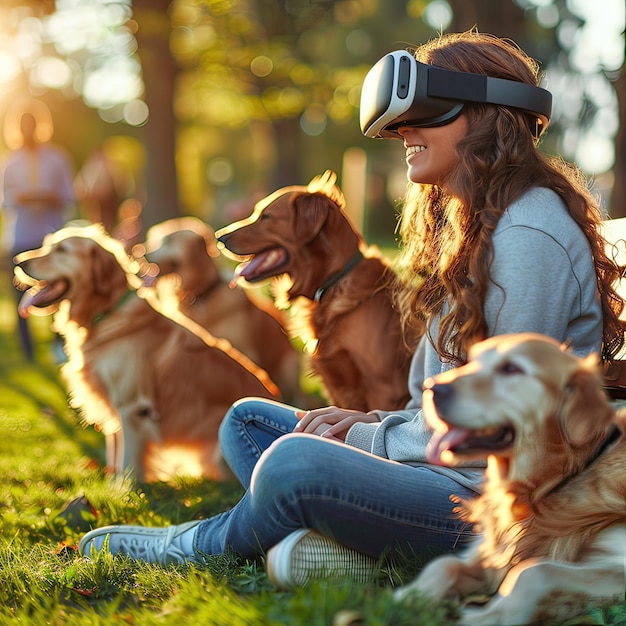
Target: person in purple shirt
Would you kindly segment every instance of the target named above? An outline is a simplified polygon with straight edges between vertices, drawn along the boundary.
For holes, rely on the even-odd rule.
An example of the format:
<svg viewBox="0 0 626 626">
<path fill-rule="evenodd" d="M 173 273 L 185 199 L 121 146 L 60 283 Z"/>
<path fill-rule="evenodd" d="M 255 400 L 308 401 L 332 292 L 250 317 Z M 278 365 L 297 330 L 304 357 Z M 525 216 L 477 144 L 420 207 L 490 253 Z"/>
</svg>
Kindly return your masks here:
<svg viewBox="0 0 626 626">
<path fill-rule="evenodd" d="M 4 248 L 12 257 L 21 252 L 39 247 L 46 234 L 54 232 L 63 226 L 70 216 L 74 204 L 73 171 L 70 159 L 64 150 L 48 141 L 52 132 L 51 121 L 41 116 L 41 108 L 25 108 L 19 115 L 7 116 L 5 123 L 5 136 L 9 145 L 16 142 L 2 165 L 2 197 Z M 25 356 L 31 361 L 34 355 L 33 342 L 25 319 L 18 317 L 19 336 Z M 21 297 L 21 291 L 16 290 L 16 297 Z"/>
</svg>

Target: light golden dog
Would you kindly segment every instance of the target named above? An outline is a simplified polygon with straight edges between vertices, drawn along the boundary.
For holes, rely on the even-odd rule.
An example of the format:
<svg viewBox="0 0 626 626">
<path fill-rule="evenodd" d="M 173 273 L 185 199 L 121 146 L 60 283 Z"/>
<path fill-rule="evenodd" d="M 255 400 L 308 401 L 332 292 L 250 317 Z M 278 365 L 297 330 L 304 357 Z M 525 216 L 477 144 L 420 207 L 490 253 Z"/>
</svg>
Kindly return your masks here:
<svg viewBox="0 0 626 626">
<path fill-rule="evenodd" d="M 195 217 L 187 216 L 165 221 L 150 228 L 145 242 L 133 250 L 134 255 L 143 258 L 158 269 L 155 288 L 161 301 L 171 298 L 175 307 L 217 337 L 224 338 L 267 372 L 280 388 L 283 399 L 299 405 L 305 399 L 300 387 L 301 356 L 291 343 L 280 322 L 267 310 L 252 301 L 242 289 L 230 289 L 227 281 L 223 278 L 216 260 L 219 255 L 213 228 Z M 269 305 L 278 317 L 280 313 L 269 301 Z"/>
<path fill-rule="evenodd" d="M 200 330 L 201 338 L 183 325 L 199 330 L 181 315 L 174 321 L 160 313 L 136 293 L 139 283 L 121 243 L 110 237 L 98 226 L 86 227 L 68 227 L 47 236 L 41 248 L 17 255 L 16 277 L 28 288 L 20 304 L 21 315 L 36 313 L 45 315 L 56 312 L 54 327 L 64 338 L 69 361 L 62 368 L 73 406 L 79 408 L 85 422 L 96 425 L 106 436 L 108 466 L 118 472 L 133 470 L 138 480 L 151 480 L 179 473 L 196 474 L 218 479 L 222 477 L 217 439 L 218 426 L 232 402 L 244 396 L 255 395 L 270 398 L 276 389 L 266 373 L 234 350 L 224 349 L 208 332 Z"/>
<path fill-rule="evenodd" d="M 618 417 L 603 392 L 601 375 L 595 357 L 580 360 L 558 343 L 540 334 L 494 336 L 471 349 L 468 364 L 425 381 L 424 408 L 427 421 L 436 429 L 427 452 L 431 463 L 450 465 L 477 458 L 487 458 L 487 478 L 482 496 L 463 505 L 466 518 L 475 524 L 482 536 L 461 556 L 445 556 L 431 561 L 413 583 L 396 591 L 397 599 L 418 591 L 434 598 L 453 597 L 463 600 L 476 595 L 491 596 L 486 605 L 463 608 L 461 623 L 466 625 L 497 626 L 563 621 L 580 611 L 588 600 L 625 595 L 626 519 L 626 446 L 624 417 Z"/>
<path fill-rule="evenodd" d="M 273 278 L 277 306 L 282 307 L 293 304 L 305 326 L 289 330 L 307 340 L 312 337 L 315 343 L 311 364 L 313 371 L 320 376 L 330 402 L 345 408 L 362 410 L 403 408 L 408 400 L 408 372 L 411 354 L 403 340 L 399 314 L 392 303 L 391 288 L 392 271 L 388 263 L 374 247 L 368 248 L 344 211 L 345 201 L 333 172 L 328 171 L 307 185 L 282 188 L 258 203 L 252 215 L 217 232 L 216 237 L 230 255 L 242 262 L 238 276 L 251 284 Z M 277 280 L 285 276 L 287 281 Z"/>
</svg>

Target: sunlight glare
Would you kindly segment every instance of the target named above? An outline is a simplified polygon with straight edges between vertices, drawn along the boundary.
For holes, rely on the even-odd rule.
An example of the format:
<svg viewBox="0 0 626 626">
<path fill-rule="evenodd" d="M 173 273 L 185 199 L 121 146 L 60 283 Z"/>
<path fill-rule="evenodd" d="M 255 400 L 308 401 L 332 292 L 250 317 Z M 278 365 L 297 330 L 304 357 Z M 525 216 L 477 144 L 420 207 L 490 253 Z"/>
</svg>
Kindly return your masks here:
<svg viewBox="0 0 626 626">
<path fill-rule="evenodd" d="M 148 480 L 153 481 L 161 481 L 166 482 L 172 480 L 177 476 L 184 477 L 200 478 L 204 475 L 203 466 L 200 452 L 192 447 L 182 446 L 169 446 L 161 448 L 152 446 L 149 452 L 147 465 L 150 469 L 149 473 Z"/>
<path fill-rule="evenodd" d="M 141 96 L 143 89 L 138 69 L 137 62 L 129 58 L 121 57 L 93 70 L 86 76 L 83 86 L 83 96 L 89 105 L 99 108 L 104 108 L 129 101 Z"/>
<path fill-rule="evenodd" d="M 626 16 L 625 3 L 621 0 L 596 0 L 592 3 L 587 0 L 567 0 L 568 8 L 585 21 L 579 32 L 572 58 L 572 62 L 580 69 L 587 72 L 596 71 L 601 68 L 610 71 L 618 70 L 624 62 L 624 32 Z"/>
<path fill-rule="evenodd" d="M 149 115 L 149 109 L 147 105 L 143 100 L 135 99 L 127 103 L 123 108 L 123 118 L 130 126 L 141 126 L 147 122 Z"/>
<path fill-rule="evenodd" d="M 82 73 L 75 83 L 89 106 L 110 111 L 119 105 L 123 106 L 142 96 L 143 90 L 140 64 L 134 56 L 137 51 L 137 43 L 127 23 L 132 16 L 130 2 L 119 0 L 115 2 L 94 2 L 88 3 L 83 0 L 57 0 L 57 11 L 46 19 L 46 36 L 54 43 L 59 54 L 80 59 L 88 51 L 89 57 L 81 62 Z M 122 119 L 121 108 L 114 114 L 115 121 Z M 112 115 L 100 114 L 103 119 Z"/>
<path fill-rule="evenodd" d="M 61 89 L 71 84 L 73 76 L 70 68 L 66 62 L 56 57 L 44 56 L 39 59 L 34 65 L 30 74 L 31 83 L 36 86 L 57 89 Z"/>
<path fill-rule="evenodd" d="M 591 131 L 583 134 L 579 137 L 576 148 L 575 159 L 579 166 L 585 171 L 591 173 L 599 173 L 607 171 L 613 165 L 614 157 L 614 145 L 613 140 L 605 135 L 599 135 L 593 128 Z"/>
<path fill-rule="evenodd" d="M 21 65 L 14 55 L 0 49 L 0 84 L 7 83 L 11 81 L 18 76 L 21 70 Z"/>
</svg>

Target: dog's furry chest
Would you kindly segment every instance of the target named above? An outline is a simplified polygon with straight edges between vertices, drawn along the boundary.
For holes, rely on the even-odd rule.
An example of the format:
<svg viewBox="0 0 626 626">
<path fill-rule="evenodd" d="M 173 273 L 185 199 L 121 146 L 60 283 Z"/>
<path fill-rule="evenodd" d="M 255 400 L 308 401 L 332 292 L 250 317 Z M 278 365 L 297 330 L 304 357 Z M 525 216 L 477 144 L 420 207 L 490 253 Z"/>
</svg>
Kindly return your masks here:
<svg viewBox="0 0 626 626">
<path fill-rule="evenodd" d="M 626 523 L 626 508 L 623 503 L 626 496 L 626 477 L 623 471 L 623 458 L 626 453 L 626 444 L 622 441 L 613 448 L 611 452 L 577 475 L 549 493 L 537 498 L 530 504 L 532 497 L 529 492 L 515 495 L 505 489 L 489 489 L 475 501 L 468 504 L 468 519 L 476 524 L 483 535 L 479 550 L 485 566 L 498 568 L 509 567 L 530 558 L 547 558 L 576 562 L 584 558 L 599 533 L 609 526 Z"/>
<path fill-rule="evenodd" d="M 99 346 L 97 350 L 89 350 L 89 344 L 85 345 L 83 371 L 86 379 L 104 385 L 107 389 L 112 388 L 119 389 L 123 388 L 129 373 L 133 373 L 140 367 L 145 367 L 140 348 L 136 345 L 121 338 L 116 340 L 112 340 L 103 346 Z M 137 379 L 134 375 L 132 379 Z"/>
<path fill-rule="evenodd" d="M 140 394 L 150 394 L 153 390 L 136 388 L 146 386 L 140 381 L 148 381 L 152 378 L 143 374 L 150 361 L 150 354 L 157 344 L 143 339 L 153 333 L 155 317 L 144 302 L 138 301 L 113 313 L 90 329 L 79 329 L 68 331 L 65 337 L 69 360 L 62 370 L 70 391 L 90 422 L 101 420 L 95 414 L 100 403 L 105 402 L 115 414 L 126 398 L 135 398 Z"/>
</svg>

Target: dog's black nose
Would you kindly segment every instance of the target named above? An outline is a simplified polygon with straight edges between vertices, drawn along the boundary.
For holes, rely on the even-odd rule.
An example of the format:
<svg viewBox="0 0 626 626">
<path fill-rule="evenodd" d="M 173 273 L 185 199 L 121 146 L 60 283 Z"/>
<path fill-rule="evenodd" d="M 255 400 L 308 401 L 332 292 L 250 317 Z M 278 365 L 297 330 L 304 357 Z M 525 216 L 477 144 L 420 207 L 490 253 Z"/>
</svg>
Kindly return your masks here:
<svg viewBox="0 0 626 626">
<path fill-rule="evenodd" d="M 225 232 L 227 233 L 223 233 L 216 236 L 216 241 L 221 244 L 226 245 L 226 243 L 230 237 L 230 233 Z"/>
<path fill-rule="evenodd" d="M 451 402 L 454 396 L 454 389 L 452 385 L 448 384 L 435 384 L 430 386 L 430 389 L 433 395 L 433 402 L 438 409 L 442 409 Z"/>
</svg>

